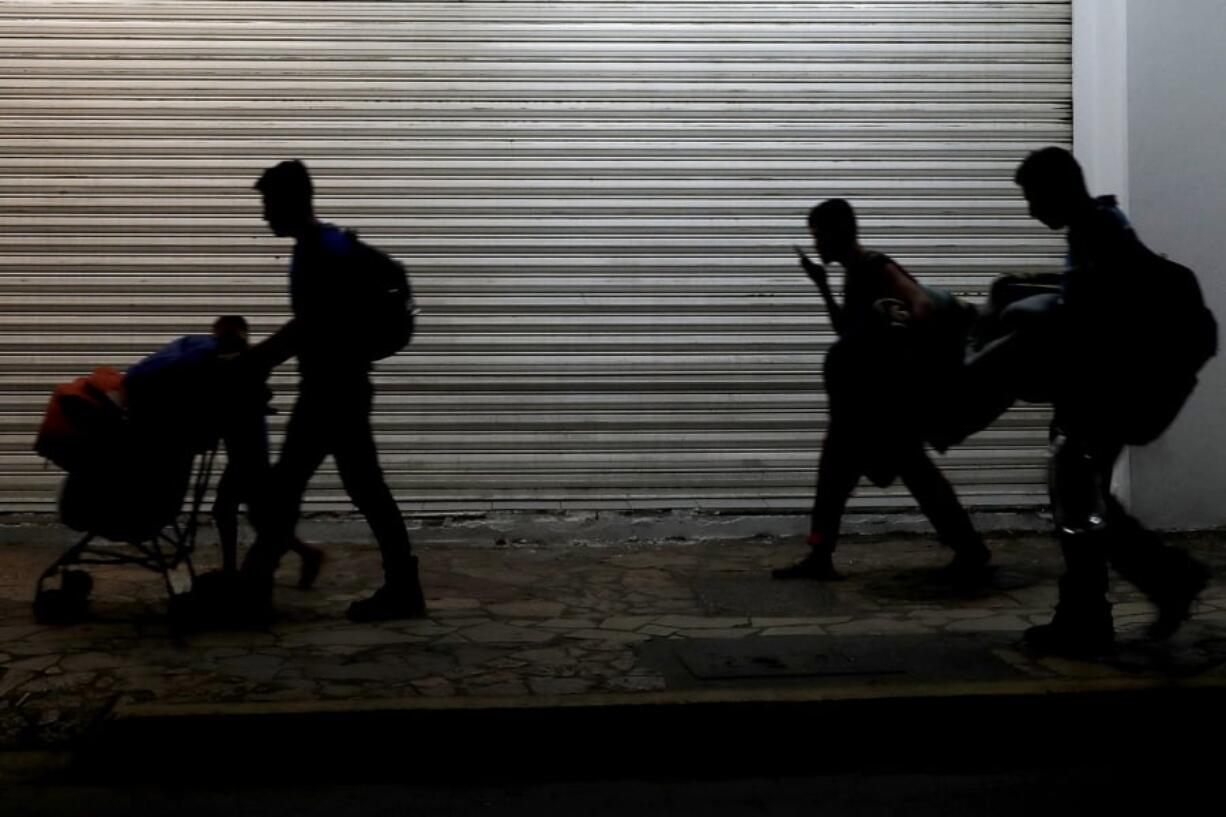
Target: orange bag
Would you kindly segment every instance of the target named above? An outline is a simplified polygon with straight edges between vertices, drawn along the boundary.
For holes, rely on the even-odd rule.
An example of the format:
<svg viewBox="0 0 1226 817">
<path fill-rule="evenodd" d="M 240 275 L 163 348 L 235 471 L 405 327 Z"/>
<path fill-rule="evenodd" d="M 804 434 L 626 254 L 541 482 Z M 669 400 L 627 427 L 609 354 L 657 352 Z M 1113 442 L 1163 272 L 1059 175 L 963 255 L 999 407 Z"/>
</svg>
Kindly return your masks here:
<svg viewBox="0 0 1226 817">
<path fill-rule="evenodd" d="M 122 373 L 110 367 L 99 367 L 89 375 L 56 387 L 44 415 L 34 446 L 36 452 L 67 471 L 77 471 L 104 465 L 119 449 L 124 428 L 125 412 L 125 397 Z"/>
</svg>

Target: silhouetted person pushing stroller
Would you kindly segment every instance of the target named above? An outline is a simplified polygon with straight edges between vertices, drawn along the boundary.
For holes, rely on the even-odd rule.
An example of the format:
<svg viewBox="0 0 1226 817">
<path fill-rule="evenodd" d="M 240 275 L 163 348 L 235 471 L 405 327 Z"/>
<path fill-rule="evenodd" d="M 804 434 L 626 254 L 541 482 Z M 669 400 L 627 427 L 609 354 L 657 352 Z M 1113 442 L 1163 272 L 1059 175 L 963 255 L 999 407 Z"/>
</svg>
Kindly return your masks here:
<svg viewBox="0 0 1226 817">
<path fill-rule="evenodd" d="M 371 597 L 351 603 L 347 615 L 357 622 L 423 616 L 425 604 L 406 526 L 380 468 L 370 420 L 372 405 L 371 360 L 389 352 L 371 353 L 371 332 L 379 328 L 383 291 L 370 291 L 373 251 L 348 232 L 317 220 L 313 207 L 313 185 L 304 164 L 288 160 L 266 170 L 255 185 L 262 195 L 265 219 L 275 235 L 296 239 L 288 280 L 294 319 L 248 354 L 257 371 L 263 372 L 296 355 L 300 378 L 299 395 L 290 418 L 280 456 L 272 471 L 270 509 L 242 569 L 255 611 L 270 598 L 273 574 L 281 557 L 292 541 L 307 483 L 329 453 L 334 457 L 344 488 L 372 528 L 382 554 L 384 583 Z"/>
<path fill-rule="evenodd" d="M 802 266 L 821 292 L 838 339 L 828 352 L 823 370 L 831 417 L 821 452 L 809 537 L 810 553 L 797 564 L 772 571 L 775 578 L 839 579 L 832 559 L 845 506 L 862 476 L 883 487 L 900 477 L 934 527 L 940 540 L 955 551 L 955 557 L 943 573 L 955 587 L 971 586 L 985 579 L 990 554 L 951 486 L 924 450 L 924 437 L 933 414 L 940 411 L 940 396 L 957 375 L 962 361 L 963 338 L 974 312 L 946 293 L 923 286 L 888 256 L 868 250 L 859 243 L 855 213 L 847 201 L 833 198 L 813 208 L 807 221 L 823 263 L 839 263 L 845 270 L 844 300 L 838 304 L 831 291 L 825 269 L 801 254 Z"/>
<path fill-rule="evenodd" d="M 260 528 L 259 516 L 265 509 L 271 467 L 267 416 L 275 411 L 267 405 L 271 392 L 264 386 L 253 393 L 250 383 L 240 382 L 223 409 L 224 424 L 222 434 L 227 460 L 217 484 L 212 512 L 222 552 L 224 572 L 238 572 L 238 508 L 245 503 L 253 527 Z M 213 326 L 213 335 L 218 345 L 218 355 L 224 363 L 235 360 L 249 349 L 249 325 L 241 315 L 226 315 L 217 319 Z M 303 589 L 311 588 L 326 558 L 323 551 L 294 537 L 289 547 L 301 560 L 298 586 Z"/>
</svg>

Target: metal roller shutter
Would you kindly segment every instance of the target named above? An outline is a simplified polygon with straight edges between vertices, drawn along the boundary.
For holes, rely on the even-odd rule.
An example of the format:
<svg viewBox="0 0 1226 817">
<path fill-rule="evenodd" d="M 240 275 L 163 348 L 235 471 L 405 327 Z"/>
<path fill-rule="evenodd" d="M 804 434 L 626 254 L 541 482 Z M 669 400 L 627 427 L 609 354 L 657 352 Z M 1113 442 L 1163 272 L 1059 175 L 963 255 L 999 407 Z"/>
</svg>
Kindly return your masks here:
<svg viewBox="0 0 1226 817">
<path fill-rule="evenodd" d="M 287 317 L 286 243 L 267 235 L 251 185 L 262 168 L 282 158 L 302 157 L 315 174 L 321 216 L 357 230 L 410 265 L 424 313 L 415 346 L 378 367 L 377 429 L 390 482 L 406 511 L 599 508 L 806 509 L 811 497 L 817 448 L 825 423 L 821 362 L 832 335 L 814 292 L 791 258 L 790 243 L 805 241 L 804 212 L 822 197 L 845 196 L 859 207 L 866 244 L 889 252 L 921 278 L 978 299 L 999 272 L 1058 265 L 1061 241 L 1030 221 L 1010 179 L 1016 161 L 1034 146 L 1071 141 L 1070 2 L 923 2 L 38 2 L 0 6 L 0 509 L 50 509 L 58 479 L 29 449 L 51 386 L 102 364 L 121 366 L 224 312 L 244 313 L 262 335 Z M 942 461 L 966 502 L 981 507 L 1032 507 L 1043 502 L 1044 411 L 1022 408 Z M 309 495 L 315 509 L 348 507 L 333 471 L 324 470 Z M 860 493 L 859 507 L 912 507 L 899 487 Z M 274 381 L 282 409 L 293 399 L 291 366 Z"/>
</svg>

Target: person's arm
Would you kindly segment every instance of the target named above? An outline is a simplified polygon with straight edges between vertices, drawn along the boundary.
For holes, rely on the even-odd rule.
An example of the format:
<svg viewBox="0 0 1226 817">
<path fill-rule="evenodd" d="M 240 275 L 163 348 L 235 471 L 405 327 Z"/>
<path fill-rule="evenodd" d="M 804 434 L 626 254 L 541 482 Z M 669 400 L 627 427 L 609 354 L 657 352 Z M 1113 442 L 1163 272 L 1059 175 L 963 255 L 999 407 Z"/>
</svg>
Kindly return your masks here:
<svg viewBox="0 0 1226 817">
<path fill-rule="evenodd" d="M 885 277 L 885 283 L 888 290 L 893 293 L 892 297 L 902 302 L 913 321 L 923 321 L 931 314 L 935 307 L 934 302 L 918 283 L 905 274 L 899 266 L 891 261 L 882 266 L 882 272 Z"/>
<path fill-rule="evenodd" d="M 266 375 L 273 369 L 298 353 L 300 341 L 301 327 L 299 320 L 295 318 L 290 320 L 269 337 L 244 352 L 241 358 L 255 369 L 262 371 Z"/>
<path fill-rule="evenodd" d="M 805 252 L 799 247 L 794 245 L 793 248 L 799 258 L 802 268 L 808 276 L 817 286 L 825 304 L 832 326 L 837 334 L 842 337 L 844 333 L 843 310 L 834 297 L 828 281 L 828 276 L 824 266 L 811 260 Z"/>
</svg>

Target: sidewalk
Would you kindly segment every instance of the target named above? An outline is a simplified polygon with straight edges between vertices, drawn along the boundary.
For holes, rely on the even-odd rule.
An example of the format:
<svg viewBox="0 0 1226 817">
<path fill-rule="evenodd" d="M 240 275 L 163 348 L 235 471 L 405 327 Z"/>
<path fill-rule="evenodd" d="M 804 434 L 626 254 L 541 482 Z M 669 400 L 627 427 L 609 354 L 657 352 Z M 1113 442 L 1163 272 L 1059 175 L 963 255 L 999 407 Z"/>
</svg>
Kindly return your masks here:
<svg viewBox="0 0 1226 817">
<path fill-rule="evenodd" d="M 91 618 L 78 626 L 48 627 L 33 622 L 29 605 L 35 578 L 57 553 L 45 545 L 11 546 L 0 552 L 0 749 L 67 750 L 100 724 L 168 724 L 178 718 L 325 716 L 338 719 L 376 712 L 383 719 L 423 713 L 618 709 L 676 704 L 716 705 L 757 704 L 1044 696 L 1089 692 L 1135 693 L 1151 689 L 1226 689 L 1226 586 L 1217 581 L 1204 593 L 1192 619 L 1170 644 L 1153 644 L 1143 638 L 1154 609 L 1121 581 L 1114 584 L 1120 651 L 1107 663 L 1028 658 L 1017 647 L 1022 629 L 1050 618 L 1061 563 L 1056 545 L 1044 536 L 989 539 L 999 566 L 993 586 L 974 597 L 953 597 L 926 579 L 949 555 L 929 538 L 849 539 L 837 557 L 849 580 L 840 583 L 772 582 L 768 570 L 802 555 L 800 539 L 645 543 L 603 548 L 423 548 L 420 553 L 430 614 L 427 620 L 355 626 L 343 617 L 346 604 L 370 591 L 381 572 L 374 545 L 324 544 L 330 556 L 315 590 L 294 589 L 296 561 L 288 556 L 276 591 L 280 620 L 267 632 L 201 632 L 176 641 L 167 632 L 160 578 L 153 574 L 118 568 L 96 568 Z M 1222 576 L 1226 563 L 1218 538 L 1207 534 L 1179 540 Z M 207 547 L 197 561 L 207 570 L 214 555 Z"/>
</svg>

